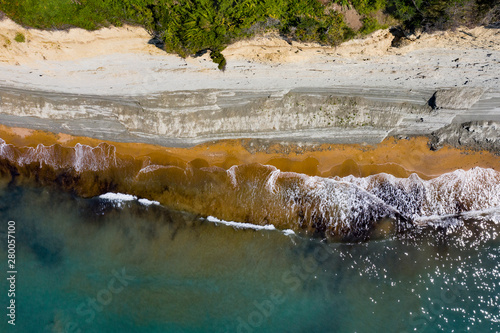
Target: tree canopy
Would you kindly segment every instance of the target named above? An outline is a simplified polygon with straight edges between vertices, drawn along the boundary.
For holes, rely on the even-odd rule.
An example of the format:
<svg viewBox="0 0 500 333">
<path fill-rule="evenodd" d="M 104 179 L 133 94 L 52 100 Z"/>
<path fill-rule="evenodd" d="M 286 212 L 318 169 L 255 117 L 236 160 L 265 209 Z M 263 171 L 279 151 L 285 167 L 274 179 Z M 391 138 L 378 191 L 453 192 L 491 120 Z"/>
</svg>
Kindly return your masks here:
<svg viewBox="0 0 500 333">
<path fill-rule="evenodd" d="M 225 61 L 221 51 L 231 42 L 273 29 L 277 30 L 284 36 L 293 40 L 318 42 L 329 45 L 334 45 L 359 34 L 369 33 L 382 27 L 374 13 L 379 12 L 396 18 L 404 29 L 427 28 L 448 28 L 458 24 L 477 24 L 496 7 L 498 11 L 500 0 L 242 0 L 43 0 L 0 0 L 0 10 L 16 21 L 27 26 L 43 29 L 77 27 L 93 30 L 103 26 L 127 23 L 144 26 L 152 35 L 162 41 L 166 51 L 177 53 L 183 57 L 210 50 L 212 59 L 219 64 L 219 68 L 224 69 Z M 356 9 L 362 16 L 363 27 L 357 32 L 348 27 L 341 12 L 332 9 L 334 3 Z"/>
</svg>

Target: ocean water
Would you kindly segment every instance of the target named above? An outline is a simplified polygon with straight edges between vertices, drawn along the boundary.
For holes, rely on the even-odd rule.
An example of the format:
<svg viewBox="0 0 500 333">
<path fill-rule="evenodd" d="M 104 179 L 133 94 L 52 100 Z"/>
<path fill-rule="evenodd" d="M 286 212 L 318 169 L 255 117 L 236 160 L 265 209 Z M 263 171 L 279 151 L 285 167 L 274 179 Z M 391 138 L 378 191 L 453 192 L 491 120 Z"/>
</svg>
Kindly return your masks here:
<svg viewBox="0 0 500 333">
<path fill-rule="evenodd" d="M 481 214 L 435 223 L 400 234 L 360 243 L 327 242 L 317 238 L 274 230 L 256 230 L 227 225 L 139 200 L 120 202 L 98 197 L 86 199 L 47 187 L 5 184 L 0 189 L 0 252 L 2 275 L 7 276 L 7 240 L 8 220 L 16 221 L 16 328 L 8 324 L 6 315 L 2 315 L 1 332 L 404 332 L 498 332 L 500 328 L 500 227 L 497 216 Z M 4 276 L 0 285 L 0 302 L 6 314 L 8 282 Z"/>
</svg>

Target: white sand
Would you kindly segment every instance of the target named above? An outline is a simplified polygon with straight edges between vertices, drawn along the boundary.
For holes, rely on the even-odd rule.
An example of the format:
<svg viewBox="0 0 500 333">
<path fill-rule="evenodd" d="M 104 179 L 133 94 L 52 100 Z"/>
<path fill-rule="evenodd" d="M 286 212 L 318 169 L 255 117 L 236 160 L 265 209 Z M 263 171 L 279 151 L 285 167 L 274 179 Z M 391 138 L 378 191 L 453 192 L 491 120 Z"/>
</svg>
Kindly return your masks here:
<svg viewBox="0 0 500 333">
<path fill-rule="evenodd" d="M 174 55 L 170 55 L 147 43 L 150 37 L 144 29 L 135 27 L 108 28 L 93 32 L 76 29 L 65 31 L 42 31 L 31 29 L 27 30 L 5 18 L 0 24 L 0 85 L 20 88 L 79 93 L 107 95 L 133 95 L 164 91 L 207 89 L 228 89 L 257 90 L 278 89 L 287 90 L 299 87 L 388 87 L 410 89 L 414 88 L 427 89 L 468 85 L 495 89 L 500 86 L 500 33 L 499 29 L 476 28 L 471 30 L 459 29 L 455 31 L 422 36 L 403 48 L 390 48 L 392 36 L 387 30 L 379 31 L 364 39 L 347 42 L 336 48 L 323 47 L 312 44 L 288 43 L 272 35 L 239 42 L 228 47 L 224 52 L 228 62 L 227 71 L 218 71 L 207 55 L 197 58 L 182 59 Z M 27 43 L 16 43 L 13 38 L 18 31 L 26 35 Z"/>
</svg>

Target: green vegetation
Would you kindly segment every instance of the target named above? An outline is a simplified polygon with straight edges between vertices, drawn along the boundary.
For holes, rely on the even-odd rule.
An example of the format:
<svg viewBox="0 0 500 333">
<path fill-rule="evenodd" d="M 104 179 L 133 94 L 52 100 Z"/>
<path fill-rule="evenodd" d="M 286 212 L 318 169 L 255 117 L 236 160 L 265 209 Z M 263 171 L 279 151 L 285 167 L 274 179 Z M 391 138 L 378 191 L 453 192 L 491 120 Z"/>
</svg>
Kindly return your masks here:
<svg viewBox="0 0 500 333">
<path fill-rule="evenodd" d="M 375 31 L 380 29 L 387 28 L 387 26 L 380 24 L 377 19 L 371 16 L 367 15 L 362 19 L 363 25 L 360 31 L 363 34 L 369 34 Z"/>
<path fill-rule="evenodd" d="M 26 26 L 45 29 L 62 29 L 74 26 L 90 30 L 109 25 L 117 26 L 126 23 L 144 26 L 154 37 L 162 41 L 166 51 L 177 53 L 183 57 L 209 51 L 212 59 L 218 64 L 220 69 L 225 69 L 225 60 L 221 52 L 231 42 L 273 29 L 279 31 L 286 39 L 310 42 L 314 41 L 329 45 L 334 45 L 360 34 L 367 34 L 384 27 L 377 18 L 382 12 L 399 20 L 405 29 L 426 28 L 445 28 L 458 24 L 477 24 L 494 6 L 492 0 L 324 0 L 242 0 L 43 0 L 0 0 L 0 10 L 16 21 Z M 357 32 L 348 27 L 341 13 L 332 9 L 333 2 L 354 8 L 362 15 L 363 27 Z"/>
<path fill-rule="evenodd" d="M 4 36 L 3 35 L 4 42 L 3 47 L 7 48 L 7 47 L 11 45 L 11 40 L 7 38 Z"/>
<path fill-rule="evenodd" d="M 14 40 L 19 43 L 23 43 L 25 42 L 25 38 L 24 34 L 18 32 L 15 37 Z"/>
<path fill-rule="evenodd" d="M 0 0 L 0 8 L 6 15 L 22 25 L 42 29 L 78 27 L 91 30 L 111 24 L 114 25 L 119 25 L 123 22 L 128 20 L 127 14 L 134 14 L 124 12 L 125 7 L 120 1 L 106 0 L 36 0 Z"/>
<path fill-rule="evenodd" d="M 367 15 L 375 11 L 385 9 L 385 8 L 387 4 L 387 0 L 352 0 L 351 2 L 353 6 L 359 13 L 363 15 Z"/>
<path fill-rule="evenodd" d="M 496 0 L 387 0 L 386 11 L 402 22 L 402 27 L 407 30 L 413 30 L 417 28 L 421 28 L 425 30 L 448 29 L 460 26 L 460 25 L 471 26 L 490 23 L 500 19 L 499 13 L 500 9 L 500 1 Z"/>
<path fill-rule="evenodd" d="M 144 19 L 143 23 L 155 36 L 164 41 L 166 50 L 184 56 L 191 55 L 204 50 L 211 50 L 211 56 L 222 70 L 225 66 L 225 60 L 220 52 L 230 43 L 239 39 L 249 37 L 270 29 L 276 29 L 287 38 L 302 41 L 316 41 L 328 44 L 336 44 L 341 42 L 351 35 L 351 31 L 344 22 L 342 15 L 334 11 L 327 11 L 325 6 L 316 0 L 242 0 L 238 1 L 228 0 L 186 0 L 181 5 L 171 0 L 157 0 L 148 5 L 151 15 L 147 17 L 147 13 L 140 13 Z"/>
</svg>

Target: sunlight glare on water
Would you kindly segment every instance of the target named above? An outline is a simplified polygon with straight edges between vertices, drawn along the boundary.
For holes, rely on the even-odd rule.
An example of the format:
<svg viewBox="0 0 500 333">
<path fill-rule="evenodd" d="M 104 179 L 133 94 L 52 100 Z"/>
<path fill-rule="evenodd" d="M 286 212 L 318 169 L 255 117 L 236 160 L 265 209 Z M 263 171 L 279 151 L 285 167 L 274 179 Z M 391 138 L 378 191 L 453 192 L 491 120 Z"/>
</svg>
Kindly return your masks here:
<svg viewBox="0 0 500 333">
<path fill-rule="evenodd" d="M 256 230 L 236 228 L 152 204 L 145 205 L 132 198 L 120 205 L 101 198 L 84 199 L 45 188 L 9 186 L 2 189 L 0 208 L 1 231 L 5 233 L 7 220 L 15 220 L 17 228 L 18 301 L 17 328 L 24 332 L 198 332 L 369 332 L 499 331 L 500 260 L 499 225 L 487 218 L 471 218 L 452 228 L 426 228 L 382 240 L 351 244 L 326 242 L 301 235 L 285 234 L 278 230 Z M 2 237 L 1 257 L 6 258 L 6 237 Z M 2 304 L 8 300 L 2 292 Z M 0 288 L 7 287 L 4 279 Z"/>
</svg>

